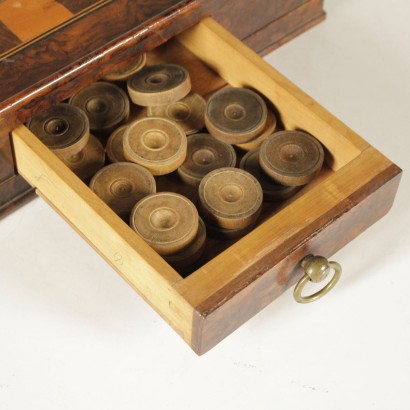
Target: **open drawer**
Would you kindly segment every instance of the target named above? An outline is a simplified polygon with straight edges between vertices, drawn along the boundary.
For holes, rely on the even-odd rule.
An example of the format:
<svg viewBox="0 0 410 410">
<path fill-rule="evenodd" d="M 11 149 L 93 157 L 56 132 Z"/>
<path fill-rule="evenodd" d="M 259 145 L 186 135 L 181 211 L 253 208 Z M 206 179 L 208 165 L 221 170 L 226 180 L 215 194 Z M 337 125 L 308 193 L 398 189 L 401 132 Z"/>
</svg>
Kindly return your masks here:
<svg viewBox="0 0 410 410">
<path fill-rule="evenodd" d="M 217 73 L 209 77 L 196 72 L 198 87 L 202 87 L 202 94 L 226 82 L 233 86 L 243 86 L 257 90 L 276 106 L 284 129 L 301 129 L 315 136 L 324 145 L 326 152 L 326 166 L 324 172 L 296 196 L 270 212 L 254 230 L 213 257 L 184 279 L 141 239 L 24 126 L 17 127 L 12 134 L 18 171 L 114 268 L 181 336 L 198 355 L 206 352 L 299 280 L 303 274 L 299 261 L 309 254 L 322 255 L 328 257 L 381 217 L 390 209 L 400 180 L 401 170 L 385 157 L 300 90 L 209 17 L 177 37 L 176 41 L 199 63 L 191 62 L 188 70 L 199 69 L 203 63 Z"/>
</svg>

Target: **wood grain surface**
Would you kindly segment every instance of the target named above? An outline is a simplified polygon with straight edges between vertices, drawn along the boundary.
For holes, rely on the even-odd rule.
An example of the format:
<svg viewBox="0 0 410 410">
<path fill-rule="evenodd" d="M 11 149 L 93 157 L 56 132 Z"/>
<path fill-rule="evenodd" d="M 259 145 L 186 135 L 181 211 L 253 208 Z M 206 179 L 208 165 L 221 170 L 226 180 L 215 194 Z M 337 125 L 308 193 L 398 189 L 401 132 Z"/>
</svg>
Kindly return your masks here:
<svg viewBox="0 0 410 410">
<path fill-rule="evenodd" d="M 241 1 L 163 0 L 153 2 L 118 0 L 40 0 L 35 2 L 27 0 L 17 2 L 4 0 L 0 4 L 0 78 L 4 80 L 0 89 L 0 133 L 7 133 L 22 122 L 26 122 L 31 116 L 52 105 L 67 98 L 85 86 L 108 73 L 122 63 L 129 61 L 139 51 L 152 48 L 193 24 L 206 15 L 212 15 L 257 51 L 264 53 L 274 48 L 323 19 L 323 2 L 318 0 L 258 0 L 254 2 Z M 16 191 L 14 195 L 19 199 L 22 192 Z M 1 164 L 1 168 L 8 166 Z"/>
</svg>

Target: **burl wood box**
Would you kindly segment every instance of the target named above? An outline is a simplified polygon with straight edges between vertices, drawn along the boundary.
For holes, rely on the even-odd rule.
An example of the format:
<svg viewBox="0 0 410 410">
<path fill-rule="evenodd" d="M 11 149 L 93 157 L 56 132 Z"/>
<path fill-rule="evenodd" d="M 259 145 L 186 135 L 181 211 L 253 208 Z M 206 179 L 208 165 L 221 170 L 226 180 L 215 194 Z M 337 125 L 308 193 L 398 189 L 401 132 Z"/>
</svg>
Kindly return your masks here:
<svg viewBox="0 0 410 410">
<path fill-rule="evenodd" d="M 276 38 L 271 17 L 282 7 L 292 6 L 283 19 L 301 10 L 316 5 L 318 14 L 291 30 L 295 33 L 323 16 L 320 2 L 268 2 L 166 1 L 154 2 L 127 1 L 75 2 L 80 9 L 86 2 L 92 13 L 60 29 L 49 37 L 25 46 L 11 43 L 8 49 L 23 49 L 8 56 L 4 49 L 0 68 L 2 77 L 0 116 L 2 154 L 1 179 L 16 191 L 24 192 L 24 182 L 9 166 L 14 155 L 17 172 L 79 232 L 132 287 L 159 313 L 198 354 L 205 353 L 304 276 L 299 263 L 308 255 L 321 255 L 327 258 L 384 215 L 392 206 L 402 171 L 384 156 L 265 62 L 254 52 L 208 15 L 214 15 L 259 52 L 290 35 L 283 32 Z M 155 60 L 180 63 L 190 71 L 195 91 L 203 95 L 226 85 L 249 87 L 258 91 L 274 104 L 280 115 L 280 121 L 286 130 L 301 129 L 313 135 L 324 145 L 326 153 L 325 166 L 319 177 L 288 201 L 265 211 L 263 221 L 247 235 L 235 242 L 224 245 L 216 242 L 210 249 L 207 260 L 185 279 L 144 242 L 23 125 L 32 115 L 57 102 L 65 99 L 86 85 L 100 78 L 124 61 L 128 61 L 141 50 L 150 50 L 149 55 Z M 265 22 L 258 14 L 258 6 L 263 7 Z M 7 136 L 12 129 L 12 154 Z M 273 14 L 268 18 L 268 5 L 272 5 Z M 85 34 L 90 32 L 94 35 L 92 43 Z M 244 19 L 250 24 L 248 33 L 243 23 Z M 1 18 L 0 30 L 8 25 Z M 69 8 L 71 1 L 59 1 Z M 105 30 L 94 31 L 104 23 Z"/>
</svg>

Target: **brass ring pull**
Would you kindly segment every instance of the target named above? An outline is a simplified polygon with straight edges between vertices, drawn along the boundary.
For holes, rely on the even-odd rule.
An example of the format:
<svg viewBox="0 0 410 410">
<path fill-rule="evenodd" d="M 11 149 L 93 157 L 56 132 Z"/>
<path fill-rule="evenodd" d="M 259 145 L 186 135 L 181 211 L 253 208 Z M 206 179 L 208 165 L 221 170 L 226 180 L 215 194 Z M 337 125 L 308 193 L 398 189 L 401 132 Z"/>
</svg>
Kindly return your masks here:
<svg viewBox="0 0 410 410">
<path fill-rule="evenodd" d="M 294 291 L 294 298 L 299 303 L 310 303 L 320 298 L 328 293 L 337 283 L 340 278 L 342 272 L 342 268 L 337 262 L 331 261 L 329 262 L 325 257 L 311 255 L 304 258 L 300 264 L 303 269 L 305 274 L 296 285 Z M 312 295 L 302 296 L 303 289 L 307 282 L 311 281 L 317 283 L 318 283 L 326 279 L 332 269 L 334 270 L 334 274 L 331 280 L 320 290 Z"/>
</svg>

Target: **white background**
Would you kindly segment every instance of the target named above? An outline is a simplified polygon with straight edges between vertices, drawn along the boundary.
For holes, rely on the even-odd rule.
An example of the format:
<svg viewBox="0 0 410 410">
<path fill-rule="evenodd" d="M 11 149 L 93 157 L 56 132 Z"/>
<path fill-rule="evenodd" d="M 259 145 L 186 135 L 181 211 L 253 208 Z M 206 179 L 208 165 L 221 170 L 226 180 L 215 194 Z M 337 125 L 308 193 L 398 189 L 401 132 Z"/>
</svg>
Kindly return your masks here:
<svg viewBox="0 0 410 410">
<path fill-rule="evenodd" d="M 121 410 L 134 409 L 337 409 L 410 409 L 410 194 L 407 167 L 410 151 L 410 2 L 378 0 L 328 0 L 325 5 L 328 15 L 326 21 L 265 58 L 343 121 L 405 170 L 395 205 L 389 214 L 333 257 L 342 264 L 345 272 L 341 281 L 328 297 L 310 305 L 297 305 L 289 291 L 204 356 L 198 358 L 140 297 L 134 293 L 90 247 L 39 198 L 0 222 L 0 410 L 31 409 Z"/>
</svg>

